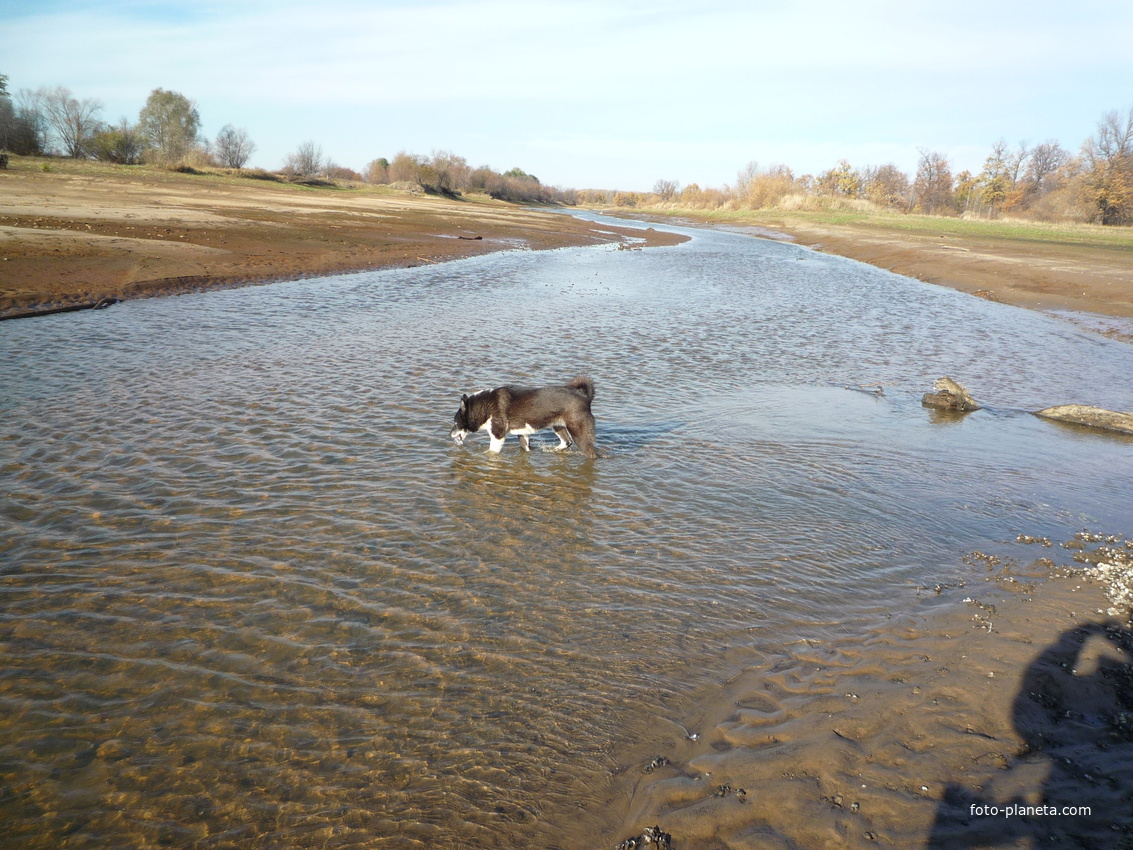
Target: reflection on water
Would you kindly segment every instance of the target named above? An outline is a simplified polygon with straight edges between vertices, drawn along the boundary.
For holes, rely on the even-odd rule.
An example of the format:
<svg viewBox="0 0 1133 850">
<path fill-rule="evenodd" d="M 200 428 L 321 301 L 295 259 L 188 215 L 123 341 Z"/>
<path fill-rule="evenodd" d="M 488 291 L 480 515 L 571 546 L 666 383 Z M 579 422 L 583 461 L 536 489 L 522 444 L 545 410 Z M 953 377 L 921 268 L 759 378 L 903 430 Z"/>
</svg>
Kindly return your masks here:
<svg viewBox="0 0 1133 850">
<path fill-rule="evenodd" d="M 444 265 L 125 304 L 108 311 L 5 323 L 0 330 L 0 465 L 4 491 L 0 521 L 0 818 L 18 846 L 517 846 L 602 844 L 613 840 L 609 777 L 689 715 L 697 691 L 739 670 L 763 644 L 856 631 L 912 598 L 915 586 L 969 570 L 958 558 L 982 541 L 1120 525 L 1133 498 L 1133 441 L 1054 428 L 1024 412 L 1069 401 L 1133 410 L 1133 348 L 1030 314 L 784 244 L 703 231 L 681 247 L 643 251 L 592 249 L 500 255 Z M 446 432 L 461 393 L 503 383 L 558 382 L 582 372 L 595 377 L 600 460 L 550 451 L 488 453 L 479 439 L 454 447 Z M 960 379 L 987 408 L 957 421 L 939 422 L 918 401 L 942 373 Z M 880 397 L 846 390 L 845 386 L 883 385 Z"/>
</svg>

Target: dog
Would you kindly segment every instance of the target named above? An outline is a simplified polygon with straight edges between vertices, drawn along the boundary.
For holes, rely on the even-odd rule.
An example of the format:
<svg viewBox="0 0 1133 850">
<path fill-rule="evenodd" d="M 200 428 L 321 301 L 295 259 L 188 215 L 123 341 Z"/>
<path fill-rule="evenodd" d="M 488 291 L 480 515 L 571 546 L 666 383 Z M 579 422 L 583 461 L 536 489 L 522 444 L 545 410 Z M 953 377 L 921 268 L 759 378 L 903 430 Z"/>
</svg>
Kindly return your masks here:
<svg viewBox="0 0 1133 850">
<path fill-rule="evenodd" d="M 454 417 L 450 437 L 461 446 L 466 435 L 487 430 L 490 438 L 489 452 L 499 453 L 508 434 L 518 435 L 523 450 L 530 450 L 528 436 L 550 426 L 559 438 L 558 450 L 563 450 L 575 443 L 586 457 L 594 458 L 599 455 L 595 447 L 595 421 L 591 412 L 591 404 L 594 398 L 594 383 L 591 378 L 579 376 L 565 385 L 541 388 L 506 386 L 462 396 L 460 407 Z"/>
</svg>

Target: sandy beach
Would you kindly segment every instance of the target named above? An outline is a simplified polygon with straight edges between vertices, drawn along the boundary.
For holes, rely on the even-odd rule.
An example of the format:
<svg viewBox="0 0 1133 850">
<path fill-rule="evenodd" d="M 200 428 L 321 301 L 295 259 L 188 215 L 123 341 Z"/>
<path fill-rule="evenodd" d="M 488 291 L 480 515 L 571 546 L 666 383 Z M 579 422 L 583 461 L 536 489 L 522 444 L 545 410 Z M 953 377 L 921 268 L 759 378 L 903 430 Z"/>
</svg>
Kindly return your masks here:
<svg viewBox="0 0 1133 850">
<path fill-rule="evenodd" d="M 504 249 L 526 248 L 534 250 L 603 243 L 672 244 L 684 238 L 663 232 L 599 227 L 562 213 L 522 208 L 488 199 L 456 200 L 366 186 L 310 186 L 209 174 L 192 174 L 71 161 L 12 158 L 8 170 L 0 171 L 0 317 L 12 317 L 96 303 L 103 299 L 128 299 L 380 268 L 428 264 Z"/>
</svg>

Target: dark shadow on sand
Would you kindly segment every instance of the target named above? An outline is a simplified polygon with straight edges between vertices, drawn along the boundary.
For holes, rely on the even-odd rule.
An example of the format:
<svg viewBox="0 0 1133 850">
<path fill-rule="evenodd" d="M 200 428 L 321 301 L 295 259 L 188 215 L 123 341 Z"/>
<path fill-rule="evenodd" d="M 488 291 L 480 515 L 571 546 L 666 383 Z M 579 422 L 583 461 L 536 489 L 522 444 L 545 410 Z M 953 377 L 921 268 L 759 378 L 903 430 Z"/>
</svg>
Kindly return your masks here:
<svg viewBox="0 0 1133 850">
<path fill-rule="evenodd" d="M 950 782 L 939 805 L 928 846 L 932 850 L 979 847 L 1090 848 L 1133 848 L 1133 631 L 1109 622 L 1084 623 L 1065 632 L 1029 665 L 1013 707 L 1014 725 L 1025 744 L 1001 772 L 977 788 Z M 1027 795 L 995 795 L 995 786 L 1010 781 L 1011 771 L 1044 769 L 1046 778 Z"/>
</svg>

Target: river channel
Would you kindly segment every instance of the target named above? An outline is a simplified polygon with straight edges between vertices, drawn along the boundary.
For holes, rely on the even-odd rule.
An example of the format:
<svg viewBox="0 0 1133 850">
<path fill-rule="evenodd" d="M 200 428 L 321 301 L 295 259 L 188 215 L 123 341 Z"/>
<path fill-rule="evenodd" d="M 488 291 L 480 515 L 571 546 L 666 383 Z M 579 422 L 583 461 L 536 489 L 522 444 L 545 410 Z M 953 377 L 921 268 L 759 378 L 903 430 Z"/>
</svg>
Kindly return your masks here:
<svg viewBox="0 0 1133 850">
<path fill-rule="evenodd" d="M 7 847 L 611 847 L 621 839 L 616 777 L 694 722 L 698 698 L 745 668 L 763 647 L 863 632 L 917 601 L 922 587 L 961 580 L 973 570 L 965 554 L 1024 534 L 1064 539 L 1084 528 L 1129 533 L 1133 524 L 1133 440 L 1044 422 L 1029 412 L 1063 402 L 1133 411 L 1133 349 L 1056 318 L 986 301 L 797 246 L 724 232 L 689 230 L 690 241 L 668 248 L 513 251 L 442 264 L 118 304 L 112 308 L 0 324 L 0 817 Z M 491 456 L 483 434 L 454 446 L 447 433 L 462 393 L 504 384 L 557 384 L 582 373 L 594 378 L 599 459 L 555 450 L 551 432 Z M 985 408 L 963 417 L 940 416 L 919 403 L 942 374 L 962 382 Z"/>
</svg>

